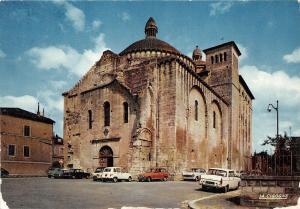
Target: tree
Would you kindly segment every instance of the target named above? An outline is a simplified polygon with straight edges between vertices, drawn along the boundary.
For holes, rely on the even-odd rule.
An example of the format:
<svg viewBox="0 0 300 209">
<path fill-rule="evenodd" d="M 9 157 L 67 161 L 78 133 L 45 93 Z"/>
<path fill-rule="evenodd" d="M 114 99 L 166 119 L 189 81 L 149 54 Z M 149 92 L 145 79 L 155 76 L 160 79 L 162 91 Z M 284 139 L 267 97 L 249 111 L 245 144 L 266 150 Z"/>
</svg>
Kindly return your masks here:
<svg viewBox="0 0 300 209">
<path fill-rule="evenodd" d="M 277 137 L 273 137 L 267 136 L 267 137 L 262 144 L 263 146 L 267 145 L 271 145 L 271 146 L 275 147 L 275 153 L 288 154 L 290 151 L 290 147 L 291 141 L 290 136 L 289 138 L 285 132 L 284 136 L 280 135 Z"/>
</svg>

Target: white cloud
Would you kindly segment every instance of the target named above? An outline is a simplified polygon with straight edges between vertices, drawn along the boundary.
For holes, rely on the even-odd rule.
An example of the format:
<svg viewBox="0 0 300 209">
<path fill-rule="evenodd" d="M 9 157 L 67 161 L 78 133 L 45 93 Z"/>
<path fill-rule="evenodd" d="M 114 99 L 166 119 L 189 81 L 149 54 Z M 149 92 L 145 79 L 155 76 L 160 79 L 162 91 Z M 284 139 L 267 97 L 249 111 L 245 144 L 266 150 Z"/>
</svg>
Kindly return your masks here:
<svg viewBox="0 0 300 209">
<path fill-rule="evenodd" d="M 36 112 L 37 110 L 37 106 L 38 102 L 37 98 L 34 97 L 30 95 L 25 95 L 21 96 L 0 96 L 0 106 L 3 107 L 10 107 L 21 108 L 31 112 Z"/>
<path fill-rule="evenodd" d="M 67 82 L 63 80 L 60 80 L 56 81 L 50 81 L 50 84 L 52 88 L 56 90 L 60 90 L 64 88 L 67 84 Z"/>
<path fill-rule="evenodd" d="M 83 11 L 76 7 L 72 4 L 68 2 L 64 1 L 54 1 L 54 3 L 58 5 L 62 5 L 65 9 L 66 10 L 65 15 L 67 19 L 68 20 L 72 23 L 73 27 L 78 31 L 83 31 L 85 27 L 85 15 Z"/>
<path fill-rule="evenodd" d="M 300 47 L 296 48 L 291 54 L 287 54 L 283 56 L 283 59 L 288 63 L 300 63 Z"/>
<path fill-rule="evenodd" d="M 123 12 L 119 15 L 124 22 L 129 21 L 131 19 L 130 15 L 126 12 Z"/>
<path fill-rule="evenodd" d="M 6 56 L 6 55 L 0 48 L 0 59 L 3 58 L 7 57 Z"/>
<path fill-rule="evenodd" d="M 60 94 L 60 93 L 52 91 L 53 90 L 42 90 L 44 91 L 39 91 L 37 94 L 37 98 L 38 96 L 39 100 L 44 102 L 45 105 L 46 103 L 46 108 L 52 112 L 54 111 L 58 111 L 62 113 L 63 111 L 64 103 L 63 98 Z"/>
<path fill-rule="evenodd" d="M 219 14 L 223 14 L 229 11 L 233 4 L 232 2 L 218 2 L 210 4 L 211 9 L 210 12 L 210 16 L 215 16 Z"/>
<path fill-rule="evenodd" d="M 106 44 L 104 40 L 105 35 L 102 33 L 93 40 L 95 47 L 92 49 L 86 49 L 81 53 L 75 49 L 69 46 L 49 46 L 44 48 L 34 47 L 30 49 L 25 53 L 31 57 L 31 61 L 40 69 L 48 70 L 53 69 L 65 69 L 69 71 L 69 72 L 78 76 L 82 76 L 86 72 L 87 72 L 92 65 L 100 58 L 103 51 L 107 50 Z"/>
<path fill-rule="evenodd" d="M 14 96 L 10 95 L 6 96 L 0 96 L 0 106 L 3 107 L 11 107 L 20 108 L 26 110 L 30 112 L 35 113 L 37 112 L 38 104 L 39 101 L 40 105 L 40 111 L 42 114 L 43 108 L 45 112 L 45 117 L 49 117 L 50 118 L 56 122 L 55 129 L 55 131 L 61 135 L 62 135 L 63 131 L 63 107 L 64 103 L 63 98 L 60 93 L 57 93 L 60 91 L 54 91 L 48 90 L 51 85 L 52 87 L 51 81 L 47 89 L 41 89 L 41 90 L 37 92 L 37 97 L 30 95 Z"/>
<path fill-rule="evenodd" d="M 103 23 L 99 20 L 94 20 L 92 24 L 93 31 L 94 30 L 95 30 L 99 28 L 102 24 Z"/>
<path fill-rule="evenodd" d="M 247 58 L 248 56 L 248 52 L 247 48 L 242 45 L 243 44 L 237 43 L 237 45 L 241 53 L 241 56 L 239 57 L 239 61 L 241 61 L 241 62 Z"/>
<path fill-rule="evenodd" d="M 291 126 L 294 134 L 299 134 L 300 114 L 300 77 L 296 76 L 291 76 L 283 71 L 267 72 L 255 66 L 242 66 L 240 71 L 254 95 L 255 99 L 253 105 L 253 132 L 254 150 L 260 151 L 266 149 L 260 146 L 266 136 L 275 136 L 276 132 L 276 113 L 273 109 L 271 113 L 266 111 L 268 104 L 272 103 L 275 107 L 276 103 L 276 100 L 279 100 L 279 133 L 281 134 L 289 130 L 289 126 Z"/>
</svg>

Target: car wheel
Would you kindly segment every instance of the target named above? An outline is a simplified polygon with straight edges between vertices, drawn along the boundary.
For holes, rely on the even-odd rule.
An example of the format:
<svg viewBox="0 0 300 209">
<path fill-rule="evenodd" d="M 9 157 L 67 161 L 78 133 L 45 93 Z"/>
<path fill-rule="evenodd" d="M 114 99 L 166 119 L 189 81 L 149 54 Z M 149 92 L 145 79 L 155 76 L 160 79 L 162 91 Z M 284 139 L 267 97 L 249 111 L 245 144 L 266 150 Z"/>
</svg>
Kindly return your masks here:
<svg viewBox="0 0 300 209">
<path fill-rule="evenodd" d="M 130 176 L 129 175 L 128 182 L 131 182 L 132 181 L 132 177 Z"/>
<path fill-rule="evenodd" d="M 202 190 L 205 191 L 207 190 L 207 187 L 204 185 L 202 185 Z"/>
<path fill-rule="evenodd" d="M 197 181 L 199 181 L 199 177 L 197 175 L 195 179 Z"/>
<path fill-rule="evenodd" d="M 118 181 L 117 177 L 114 177 L 113 180 L 114 183 L 118 182 Z"/>
<path fill-rule="evenodd" d="M 151 177 L 147 177 L 147 181 L 150 182 L 151 182 Z"/>
<path fill-rule="evenodd" d="M 167 177 L 165 177 L 164 176 L 163 181 L 167 181 Z"/>
<path fill-rule="evenodd" d="M 224 193 L 227 193 L 229 190 L 229 185 L 228 185 L 224 187 Z"/>
</svg>

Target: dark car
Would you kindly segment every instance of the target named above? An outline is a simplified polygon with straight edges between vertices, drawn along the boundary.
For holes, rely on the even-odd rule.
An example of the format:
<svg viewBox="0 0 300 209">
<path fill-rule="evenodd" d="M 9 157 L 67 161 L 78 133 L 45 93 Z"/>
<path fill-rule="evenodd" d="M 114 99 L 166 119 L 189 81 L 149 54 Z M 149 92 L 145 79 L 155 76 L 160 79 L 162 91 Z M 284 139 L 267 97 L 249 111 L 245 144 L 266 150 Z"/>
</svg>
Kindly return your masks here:
<svg viewBox="0 0 300 209">
<path fill-rule="evenodd" d="M 169 177 L 169 174 L 166 169 L 162 168 L 153 168 L 146 172 L 139 175 L 138 177 L 138 181 L 146 181 L 151 182 L 149 181 L 158 180 L 167 181 Z"/>
<path fill-rule="evenodd" d="M 63 176 L 61 177 L 65 178 L 80 179 L 85 178 L 89 178 L 90 174 L 85 172 L 81 169 L 71 169 L 67 170 L 63 172 Z"/>
<path fill-rule="evenodd" d="M 56 173 L 59 173 L 61 169 L 59 168 L 49 168 L 48 172 L 47 176 L 48 174 L 48 178 L 54 177 L 55 172 Z"/>
<path fill-rule="evenodd" d="M 6 170 L 2 168 L 1 169 L 1 177 L 7 177 L 9 174 L 10 173 Z"/>
<path fill-rule="evenodd" d="M 56 178 L 64 178 L 64 173 L 68 172 L 68 170 L 66 169 L 55 169 L 53 172 L 53 177 Z"/>
</svg>

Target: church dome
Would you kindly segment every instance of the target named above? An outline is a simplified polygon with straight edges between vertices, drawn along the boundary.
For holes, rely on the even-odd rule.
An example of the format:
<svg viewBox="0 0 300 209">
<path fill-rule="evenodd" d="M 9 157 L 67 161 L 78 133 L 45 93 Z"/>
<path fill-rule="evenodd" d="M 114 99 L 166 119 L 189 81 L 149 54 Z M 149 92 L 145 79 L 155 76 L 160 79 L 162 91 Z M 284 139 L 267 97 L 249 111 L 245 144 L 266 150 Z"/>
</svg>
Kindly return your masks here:
<svg viewBox="0 0 300 209">
<path fill-rule="evenodd" d="M 169 44 L 168 43 L 156 38 L 156 35 L 158 31 L 158 29 L 154 20 L 151 16 L 145 26 L 145 35 L 146 35 L 145 39 L 140 40 L 135 42 L 129 46 L 120 53 L 120 55 L 124 55 L 129 53 L 143 51 L 159 51 L 172 53 L 177 54 L 181 54 L 178 50 Z"/>
</svg>

